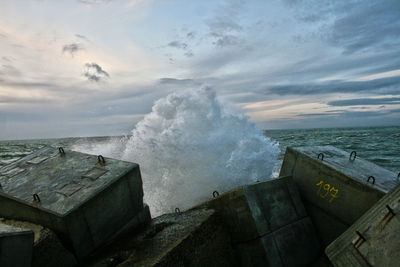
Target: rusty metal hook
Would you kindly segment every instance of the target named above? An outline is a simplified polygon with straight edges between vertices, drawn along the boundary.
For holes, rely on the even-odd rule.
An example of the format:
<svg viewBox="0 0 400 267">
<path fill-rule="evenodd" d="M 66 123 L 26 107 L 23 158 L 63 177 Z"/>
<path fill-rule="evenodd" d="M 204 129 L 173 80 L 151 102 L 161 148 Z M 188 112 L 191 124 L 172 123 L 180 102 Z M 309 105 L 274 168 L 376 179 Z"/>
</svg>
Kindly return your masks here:
<svg viewBox="0 0 400 267">
<path fill-rule="evenodd" d="M 34 202 L 38 202 L 37 203 L 41 202 L 39 195 L 35 193 L 34 195 L 33 193 L 33 198 Z"/>
<path fill-rule="evenodd" d="M 65 155 L 65 151 L 64 151 L 63 147 L 59 147 L 58 149 L 60 154 L 62 155 L 60 156 L 64 156 Z"/>
<path fill-rule="evenodd" d="M 375 184 L 375 177 L 373 176 L 369 176 L 367 180 L 367 182 L 370 182 L 370 179 L 372 179 L 372 184 Z"/>
<path fill-rule="evenodd" d="M 357 250 L 358 248 L 362 243 L 366 241 L 366 238 L 358 231 L 356 231 L 356 233 L 358 236 L 358 238 L 354 244 L 354 246 Z"/>
<path fill-rule="evenodd" d="M 395 214 L 392 208 L 388 205 L 386 205 L 386 207 L 388 210 L 388 212 L 394 216 Z"/>
<path fill-rule="evenodd" d="M 106 163 L 106 162 L 103 156 L 102 155 L 98 155 L 98 162 L 103 165 Z"/>
<path fill-rule="evenodd" d="M 320 155 L 321 156 L 321 160 L 322 162 L 324 158 L 324 154 L 323 153 L 319 153 L 317 157 L 317 159 L 320 159 Z"/>
<path fill-rule="evenodd" d="M 215 190 L 213 193 L 213 197 L 215 198 L 215 197 L 219 196 L 219 192 Z"/>
<path fill-rule="evenodd" d="M 350 161 L 354 161 L 356 159 L 356 155 L 357 155 L 356 151 L 352 151 L 350 154 L 349 159 Z M 353 159 L 352 156 L 352 155 L 354 155 Z"/>
</svg>

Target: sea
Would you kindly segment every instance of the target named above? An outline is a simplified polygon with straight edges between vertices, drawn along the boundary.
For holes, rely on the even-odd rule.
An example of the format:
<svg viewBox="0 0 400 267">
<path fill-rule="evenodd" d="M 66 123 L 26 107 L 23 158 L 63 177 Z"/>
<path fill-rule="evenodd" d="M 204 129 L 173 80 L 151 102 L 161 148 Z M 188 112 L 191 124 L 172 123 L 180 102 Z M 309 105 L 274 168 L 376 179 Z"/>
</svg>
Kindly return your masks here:
<svg viewBox="0 0 400 267">
<path fill-rule="evenodd" d="M 280 151 L 278 158 L 282 163 L 286 147 L 310 146 L 321 145 L 331 145 L 349 152 L 353 151 L 357 151 L 357 156 L 372 162 L 396 173 L 400 173 L 400 126 L 394 126 L 390 127 L 373 127 L 339 128 L 305 129 L 265 130 L 263 134 L 278 143 Z M 96 146 L 109 143 L 114 143 L 127 138 L 126 136 L 108 136 L 104 137 L 81 137 L 50 139 L 20 140 L 4 141 L 0 141 L 0 168 L 17 160 L 45 146 L 62 147 L 69 149 L 77 148 L 89 145 Z"/>
</svg>

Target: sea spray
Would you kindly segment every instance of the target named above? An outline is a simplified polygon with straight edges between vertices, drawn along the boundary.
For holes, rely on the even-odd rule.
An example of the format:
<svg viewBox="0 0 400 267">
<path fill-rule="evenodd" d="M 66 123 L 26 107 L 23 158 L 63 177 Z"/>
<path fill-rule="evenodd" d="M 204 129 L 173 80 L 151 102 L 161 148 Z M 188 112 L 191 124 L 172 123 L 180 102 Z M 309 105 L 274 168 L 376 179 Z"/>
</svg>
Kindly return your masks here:
<svg viewBox="0 0 400 267">
<path fill-rule="evenodd" d="M 203 88 L 171 94 L 155 102 L 151 113 L 147 114 L 133 129 L 131 137 L 116 141 L 105 146 L 82 147 L 77 149 L 86 152 L 97 153 L 139 163 L 141 169 L 146 203 L 150 205 L 153 216 L 172 211 L 177 207 L 182 210 L 190 207 L 199 202 L 210 198 L 214 190 L 224 192 L 237 186 L 270 178 L 279 152 L 277 144 L 271 141 L 244 116 L 238 116 L 227 110 L 217 98 L 215 91 L 209 88 Z"/>
</svg>

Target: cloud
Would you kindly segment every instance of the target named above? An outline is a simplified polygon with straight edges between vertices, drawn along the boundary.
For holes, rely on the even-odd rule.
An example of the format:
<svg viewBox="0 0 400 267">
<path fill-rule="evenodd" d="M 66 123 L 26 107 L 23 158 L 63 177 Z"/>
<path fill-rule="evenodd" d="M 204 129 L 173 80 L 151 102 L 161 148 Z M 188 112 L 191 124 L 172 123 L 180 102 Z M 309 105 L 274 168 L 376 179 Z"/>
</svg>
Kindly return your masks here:
<svg viewBox="0 0 400 267">
<path fill-rule="evenodd" d="M 5 64 L 0 67 L 0 74 L 4 75 L 17 76 L 21 76 L 22 74 L 18 69 L 13 66 L 9 64 Z"/>
<path fill-rule="evenodd" d="M 213 40 L 212 44 L 221 48 L 225 47 L 234 46 L 245 42 L 239 35 L 243 31 L 243 27 L 237 22 L 240 21 L 239 16 L 240 12 L 243 11 L 244 5 L 244 1 L 232 1 L 221 7 L 216 11 L 216 16 L 212 19 L 207 21 L 206 23 L 209 28 L 209 35 Z"/>
<path fill-rule="evenodd" d="M 170 85 L 171 84 L 175 85 L 180 84 L 178 85 L 185 84 L 189 84 L 194 82 L 194 80 L 190 79 L 183 79 L 167 78 L 160 78 L 159 81 L 160 84 L 166 84 Z"/>
<path fill-rule="evenodd" d="M 400 2 L 396 0 L 390 1 L 370 1 L 366 3 L 362 2 L 358 3 L 349 3 L 346 9 L 342 10 L 345 15 L 343 16 L 339 16 L 335 21 L 332 29 L 331 42 L 345 47 L 345 53 L 351 53 L 373 49 L 375 50 L 390 46 L 396 47 L 399 42 L 400 23 L 399 19 L 400 13 Z"/>
<path fill-rule="evenodd" d="M 211 33 L 211 36 L 215 37 L 215 41 L 212 43 L 215 45 L 222 48 L 223 47 L 239 45 L 239 44 L 243 43 L 243 40 L 233 35 L 228 35 L 215 33 Z"/>
<path fill-rule="evenodd" d="M 192 50 L 187 43 L 182 41 L 176 40 L 168 43 L 167 46 L 170 47 L 182 50 L 183 52 L 184 50 L 184 55 L 187 57 L 193 57 L 194 55 L 193 51 Z"/>
<path fill-rule="evenodd" d="M 72 44 L 65 45 L 63 46 L 62 51 L 63 53 L 67 52 L 70 53 L 71 56 L 74 56 L 74 54 L 81 50 L 85 50 L 84 49 L 81 44 L 77 43 L 70 43 Z"/>
<path fill-rule="evenodd" d="M 54 87 L 55 85 L 49 82 L 14 82 L 4 81 L 0 81 L 1 85 L 4 85 L 9 87 L 28 88 L 45 88 Z"/>
<path fill-rule="evenodd" d="M 99 4 L 108 3 L 112 1 L 113 0 L 78 0 L 78 2 L 85 4 L 92 5 Z"/>
<path fill-rule="evenodd" d="M 187 33 L 186 36 L 187 39 L 194 39 L 196 35 L 196 32 L 195 31 L 191 31 Z"/>
<path fill-rule="evenodd" d="M 185 50 L 189 47 L 188 46 L 187 44 L 176 40 L 177 41 L 173 41 L 167 44 L 167 46 L 176 48 Z"/>
<path fill-rule="evenodd" d="M 87 40 L 87 37 L 83 35 L 79 34 L 75 34 L 75 37 Z"/>
<path fill-rule="evenodd" d="M 2 60 L 7 62 L 11 62 L 11 59 L 7 58 L 9 57 L 4 56 L 3 55 Z"/>
<path fill-rule="evenodd" d="M 394 97 L 392 98 L 365 98 L 353 99 L 341 100 L 331 101 L 327 103 L 328 105 L 333 106 L 350 106 L 371 105 L 400 105 L 400 98 L 398 97 Z"/>
<path fill-rule="evenodd" d="M 391 77 L 366 81 L 348 81 L 338 80 L 323 82 L 318 82 L 302 84 L 290 84 L 284 85 L 270 86 L 266 91 L 266 93 L 271 93 L 279 95 L 306 95 L 319 94 L 342 93 L 358 93 L 362 92 L 366 93 L 385 94 L 396 94 L 399 92 L 400 82 L 400 75 L 395 77 Z"/>
<path fill-rule="evenodd" d="M 400 20 L 399 22 L 400 11 L 400 2 L 396 0 L 391 0 L 383 1 L 375 0 L 366 2 L 360 1 L 335 1 L 328 4 L 322 1 L 315 0 L 307 1 L 299 1 L 287 0 L 285 1 L 294 12 L 296 19 L 302 22 L 314 25 L 317 29 L 315 32 L 326 41 L 335 46 L 342 48 L 344 54 L 350 54 L 369 51 L 379 51 L 386 48 L 397 46 L 399 42 Z"/>
<path fill-rule="evenodd" d="M 107 72 L 103 70 L 101 66 L 95 63 L 87 63 L 83 66 L 85 67 L 83 75 L 91 81 L 98 82 L 106 78 L 110 77 L 108 73 Z"/>
</svg>

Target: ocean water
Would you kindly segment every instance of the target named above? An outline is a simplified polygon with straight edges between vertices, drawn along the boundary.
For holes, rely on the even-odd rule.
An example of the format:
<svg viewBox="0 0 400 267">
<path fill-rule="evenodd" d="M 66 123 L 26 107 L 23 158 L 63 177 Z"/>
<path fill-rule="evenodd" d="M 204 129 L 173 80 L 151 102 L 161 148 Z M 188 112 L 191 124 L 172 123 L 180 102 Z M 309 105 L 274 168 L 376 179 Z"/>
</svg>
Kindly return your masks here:
<svg viewBox="0 0 400 267">
<path fill-rule="evenodd" d="M 278 171 L 283 158 L 286 146 L 332 145 L 349 152 L 354 150 L 357 151 L 357 156 L 371 161 L 379 165 L 396 173 L 400 172 L 400 127 L 369 127 L 367 128 L 348 128 L 314 129 L 278 130 L 265 130 L 265 136 L 269 137 L 272 142 L 276 142 L 279 148 L 278 160 L 275 166 L 275 176 Z M 118 150 L 120 146 L 125 146 L 130 137 L 124 136 L 117 136 L 115 137 L 99 137 L 77 138 L 50 139 L 34 140 L 12 141 L 0 141 L 0 168 L 44 146 L 64 147 L 64 148 L 88 152 L 101 151 L 101 148 L 108 148 L 113 147 Z M 145 201 L 153 207 L 152 211 L 153 215 L 159 215 L 165 212 L 172 211 L 177 206 L 186 208 L 197 202 L 202 200 L 201 194 L 191 201 L 187 200 L 188 196 L 182 196 L 176 193 L 176 190 L 172 190 L 171 194 L 175 194 L 185 200 L 186 206 L 177 199 L 171 202 L 167 202 L 164 206 L 159 206 L 159 202 L 169 196 L 168 192 L 160 196 L 162 192 L 160 188 L 164 188 L 166 191 L 171 192 L 171 188 L 182 182 L 178 180 L 168 186 L 158 187 L 154 185 L 155 179 L 150 176 L 155 173 L 143 173 L 142 169 L 142 177 L 145 183 L 156 188 L 156 190 L 151 190 L 145 187 Z M 216 185 L 214 180 L 208 180 L 211 186 L 223 191 Z M 189 193 L 193 192 L 188 187 L 192 180 L 189 180 L 186 186 L 185 191 Z M 157 199 L 153 200 L 149 198 L 153 195 L 157 195 Z M 196 192 L 201 192 L 195 184 Z M 208 190 L 207 195 L 211 192 L 207 188 L 203 190 Z M 178 161 L 173 167 L 179 164 Z M 221 168 L 222 173 L 225 168 Z M 159 207 L 154 210 L 154 206 Z M 163 181 L 156 180 L 159 183 Z M 148 183 L 145 181 L 152 181 Z M 249 182 L 248 180 L 243 183 Z"/>
<path fill-rule="evenodd" d="M 213 90 L 205 87 L 171 94 L 155 102 L 151 112 L 144 117 L 135 127 L 129 136 L 55 139 L 14 141 L 0 141 L 0 168 L 44 146 L 62 147 L 77 151 L 134 162 L 140 165 L 143 182 L 144 201 L 149 204 L 152 214 L 157 215 L 172 211 L 177 207 L 183 210 L 209 198 L 214 190 L 224 192 L 241 185 L 269 179 L 278 175 L 286 146 L 332 145 L 347 151 L 357 151 L 357 156 L 371 161 L 397 173 L 400 168 L 400 127 L 312 129 L 280 130 L 260 130 L 244 116 L 236 113 L 228 104 L 220 101 Z"/>
<path fill-rule="evenodd" d="M 287 146 L 291 146 L 332 145 L 349 152 L 354 150 L 357 151 L 357 156 L 368 160 L 372 162 L 396 173 L 400 172 L 400 126 L 392 127 L 374 127 L 340 128 L 310 129 L 272 130 L 264 130 L 265 136 L 278 143 L 280 151 L 278 158 L 281 163 Z M 85 148 L 109 145 L 111 143 L 121 142 L 126 137 L 122 136 L 113 136 L 109 137 L 96 137 L 48 139 L 0 141 L 0 168 L 45 146 L 63 147 L 69 149 Z"/>
<path fill-rule="evenodd" d="M 331 145 L 348 152 L 357 151 L 357 156 L 372 162 L 396 173 L 400 173 L 400 126 L 394 126 L 392 127 L 369 127 L 347 128 L 306 129 L 280 130 L 266 130 L 265 134 L 273 140 L 279 141 L 280 152 L 279 159 L 282 160 L 287 146 L 295 147 L 300 146 Z"/>
</svg>

